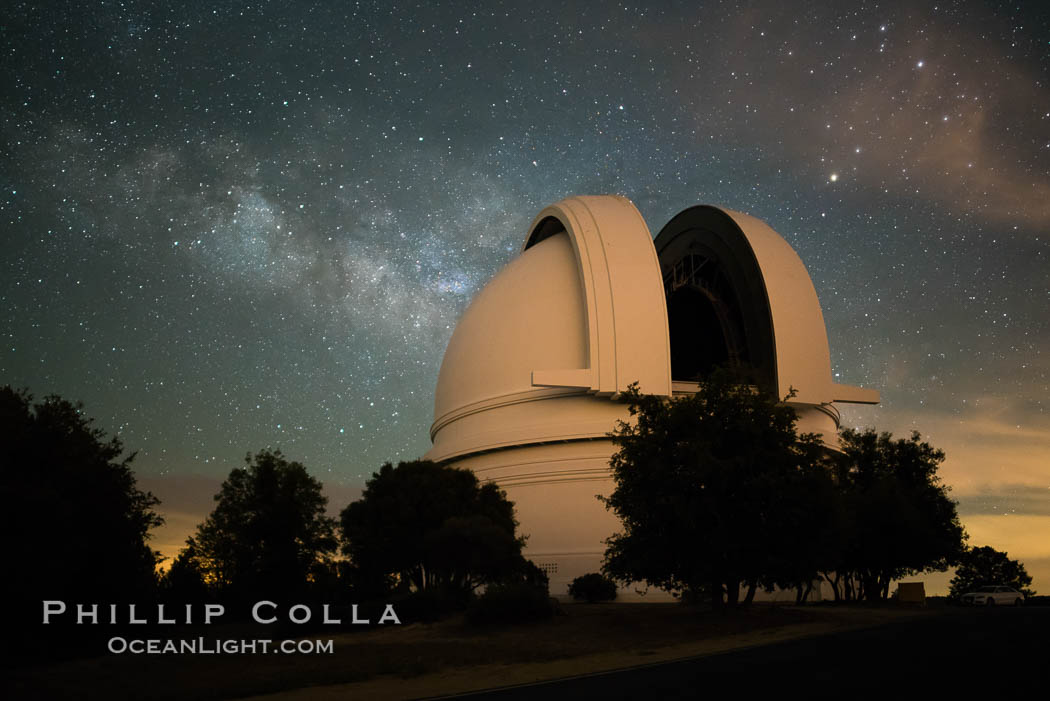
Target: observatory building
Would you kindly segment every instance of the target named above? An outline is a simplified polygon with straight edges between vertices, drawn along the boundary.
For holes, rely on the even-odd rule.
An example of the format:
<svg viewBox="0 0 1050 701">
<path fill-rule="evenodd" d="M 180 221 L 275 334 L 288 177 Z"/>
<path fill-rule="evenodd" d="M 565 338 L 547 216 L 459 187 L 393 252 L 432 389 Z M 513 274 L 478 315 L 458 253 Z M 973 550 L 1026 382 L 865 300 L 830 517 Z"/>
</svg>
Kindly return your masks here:
<svg viewBox="0 0 1050 701">
<path fill-rule="evenodd" d="M 529 535 L 525 554 L 549 574 L 551 595 L 564 596 L 573 577 L 600 569 L 605 539 L 620 530 L 619 520 L 595 498 L 614 490 L 608 463 L 616 448 L 608 436 L 618 420 L 629 419 L 625 405 L 613 400 L 636 381 L 642 393 L 668 397 L 697 391 L 695 379 L 721 363 L 746 364 L 755 370 L 759 381 L 785 398 L 793 387 L 796 393 L 789 403 L 799 415 L 798 431 L 821 433 L 829 449 L 837 449 L 838 403 L 878 403 L 878 392 L 833 383 L 825 325 L 814 286 L 800 258 L 782 237 L 756 217 L 704 204 L 681 211 L 653 238 L 640 213 L 628 199 L 618 196 L 569 197 L 544 209 L 531 224 L 520 253 L 481 290 L 460 319 L 446 350 L 437 382 L 429 459 L 474 471 L 481 481 L 495 481 L 515 504 L 521 533 Z"/>
</svg>

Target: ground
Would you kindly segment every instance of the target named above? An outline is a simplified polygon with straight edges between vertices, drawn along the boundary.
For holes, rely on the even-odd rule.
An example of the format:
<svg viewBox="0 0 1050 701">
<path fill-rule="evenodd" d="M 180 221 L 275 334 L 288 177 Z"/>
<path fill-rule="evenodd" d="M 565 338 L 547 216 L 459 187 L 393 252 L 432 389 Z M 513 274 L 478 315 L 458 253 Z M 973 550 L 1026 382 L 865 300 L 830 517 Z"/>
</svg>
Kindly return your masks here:
<svg viewBox="0 0 1050 701">
<path fill-rule="evenodd" d="M 320 630 L 308 637 L 334 641 L 332 655 L 114 655 L 6 671 L 6 698 L 77 698 L 224 699 L 228 698 L 309 699 L 363 698 L 374 699 L 416 698 L 503 686 L 722 652 L 877 625 L 906 618 L 936 615 L 929 609 L 821 605 L 804 607 L 760 605 L 730 616 L 676 604 L 563 604 L 563 615 L 539 623 L 513 627 L 473 628 L 457 617 L 433 624 L 417 624 L 337 634 Z M 231 628 L 209 631 L 217 637 L 266 637 L 257 628 Z"/>
</svg>

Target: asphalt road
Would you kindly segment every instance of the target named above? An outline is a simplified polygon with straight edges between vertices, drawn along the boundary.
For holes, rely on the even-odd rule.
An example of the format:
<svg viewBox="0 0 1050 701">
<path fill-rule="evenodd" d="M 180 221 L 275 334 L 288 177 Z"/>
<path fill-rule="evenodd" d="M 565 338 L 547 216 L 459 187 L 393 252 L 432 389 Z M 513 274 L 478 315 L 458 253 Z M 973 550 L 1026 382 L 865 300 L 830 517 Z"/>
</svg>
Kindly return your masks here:
<svg viewBox="0 0 1050 701">
<path fill-rule="evenodd" d="M 522 699 L 600 699 L 604 701 L 643 699 L 751 698 L 753 693 L 768 692 L 793 698 L 798 694 L 813 698 L 912 698 L 913 694 L 936 697 L 947 691 L 969 692 L 967 696 L 1045 699 L 1050 687 L 1050 608 L 998 608 L 990 609 L 949 609 L 935 615 L 892 623 L 883 626 L 656 665 L 465 695 L 456 698 L 507 701 Z M 996 690 L 990 695 L 985 689 L 989 684 Z"/>
</svg>

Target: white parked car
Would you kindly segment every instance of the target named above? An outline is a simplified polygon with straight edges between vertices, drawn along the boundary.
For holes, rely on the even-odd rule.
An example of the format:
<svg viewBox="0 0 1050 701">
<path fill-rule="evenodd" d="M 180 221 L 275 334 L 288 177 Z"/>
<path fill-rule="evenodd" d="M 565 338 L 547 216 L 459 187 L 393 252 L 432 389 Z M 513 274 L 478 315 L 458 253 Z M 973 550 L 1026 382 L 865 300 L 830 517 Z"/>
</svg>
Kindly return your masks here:
<svg viewBox="0 0 1050 701">
<path fill-rule="evenodd" d="M 1025 596 L 1022 592 L 1007 586 L 998 585 L 994 586 L 984 586 L 965 594 L 961 598 L 962 603 L 968 605 L 1010 605 L 1019 606 L 1024 604 Z"/>
</svg>

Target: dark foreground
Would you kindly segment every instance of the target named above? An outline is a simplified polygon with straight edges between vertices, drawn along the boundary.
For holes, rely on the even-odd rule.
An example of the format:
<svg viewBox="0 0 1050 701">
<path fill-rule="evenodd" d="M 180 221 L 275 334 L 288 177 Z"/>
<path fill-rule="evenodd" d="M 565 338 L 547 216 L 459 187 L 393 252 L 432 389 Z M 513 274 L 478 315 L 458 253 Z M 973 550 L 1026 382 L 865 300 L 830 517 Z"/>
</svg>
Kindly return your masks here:
<svg viewBox="0 0 1050 701">
<path fill-rule="evenodd" d="M 1036 697 L 1045 693 L 1050 670 L 1050 607 L 1004 608 L 992 609 L 947 609 L 934 615 L 898 621 L 870 628 L 842 632 L 698 658 L 467 695 L 456 698 L 500 700 L 597 698 L 607 701 L 622 699 L 693 699 L 729 691 L 745 698 L 757 690 L 796 691 L 826 697 L 842 695 L 865 698 L 876 692 L 908 696 L 917 691 L 933 692 L 964 689 L 977 693 L 989 683 L 1008 693 L 1025 687 L 1038 689 Z"/>
<path fill-rule="evenodd" d="M 208 654 L 186 655 L 101 654 L 77 659 L 45 659 L 27 664 L 12 657 L 0 669 L 0 699 L 147 699 L 151 701 L 214 700 L 263 696 L 268 701 L 325 701 L 420 698 L 561 677 L 561 681 L 490 691 L 473 698 L 520 699 L 676 699 L 701 697 L 727 691 L 734 697 L 756 690 L 798 691 L 805 695 L 844 699 L 869 698 L 876 689 L 889 699 L 921 690 L 941 692 L 985 681 L 1001 684 L 1009 692 L 1022 680 L 1042 682 L 1048 655 L 1045 640 L 1050 624 L 1050 607 L 965 611 L 936 602 L 922 610 L 886 605 L 759 606 L 729 615 L 673 604 L 565 605 L 563 615 L 531 625 L 472 628 L 460 616 L 429 625 L 388 626 L 361 632 L 300 632 L 299 636 L 329 638 L 334 648 L 327 654 Z M 215 626 L 210 636 L 227 639 L 275 635 L 263 626 Z M 142 636 L 194 637 L 203 631 L 143 629 Z"/>
</svg>

